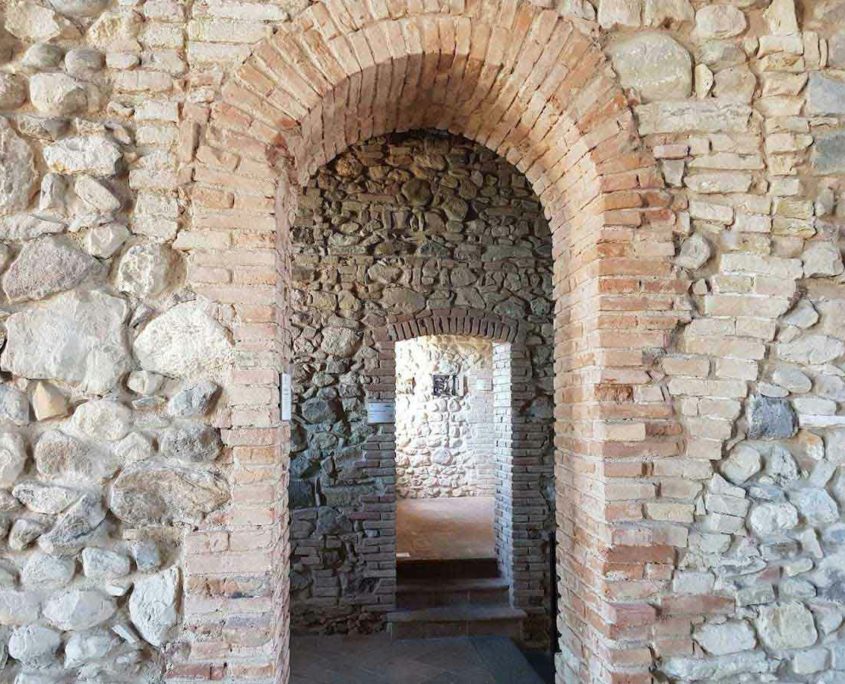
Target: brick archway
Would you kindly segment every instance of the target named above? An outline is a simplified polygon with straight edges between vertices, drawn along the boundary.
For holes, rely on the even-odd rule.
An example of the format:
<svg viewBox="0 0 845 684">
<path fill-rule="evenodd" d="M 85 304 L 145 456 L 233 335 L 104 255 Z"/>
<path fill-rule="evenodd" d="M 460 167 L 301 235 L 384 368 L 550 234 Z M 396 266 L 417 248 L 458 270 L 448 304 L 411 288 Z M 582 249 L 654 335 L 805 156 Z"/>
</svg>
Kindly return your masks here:
<svg viewBox="0 0 845 684">
<path fill-rule="evenodd" d="M 367 388 L 368 399 L 396 400 L 396 343 L 424 336 L 455 335 L 485 339 L 493 343 L 495 454 L 497 487 L 495 524 L 500 572 L 509 583 L 511 606 L 524 610 L 548 634 L 546 606 L 535 598 L 546 596 L 545 585 L 549 580 L 542 517 L 535 512 L 545 507 L 541 486 L 544 470 L 541 447 L 547 428 L 520 414 L 519 407 L 535 396 L 528 388 L 532 364 L 524 342 L 530 328 L 523 323 L 495 313 L 471 308 L 428 309 L 424 314 L 391 316 L 384 326 L 374 331 L 378 360 L 377 374 Z M 396 472 L 395 432 L 390 425 L 387 430 L 373 434 L 366 448 L 365 466 Z M 392 523 L 396 517 L 395 491 L 390 490 L 387 505 L 379 500 L 363 504 L 362 512 Z M 390 560 L 383 562 L 384 570 L 395 571 L 395 523 L 383 530 L 385 539 L 377 548 L 390 548 Z M 395 586 L 388 585 L 383 598 L 392 606 L 395 602 Z M 383 531 L 375 529 L 376 538 Z"/>
<path fill-rule="evenodd" d="M 225 437 L 233 449 L 231 507 L 206 523 L 218 544 L 186 544 L 185 651 L 171 658 L 170 679 L 286 680 L 288 666 L 287 425 L 279 420 L 276 379 L 287 358 L 288 227 L 299 187 L 319 167 L 349 145 L 381 133 L 427 127 L 457 132 L 496 151 L 525 174 L 543 205 L 552 230 L 555 280 L 556 465 L 561 647 L 559 682 L 648 682 L 658 609 L 648 599 L 672 576 L 677 540 L 671 523 L 644 519 L 644 503 L 660 495 L 649 479 L 653 461 L 680 453 L 680 430 L 652 367 L 683 312 L 676 300 L 686 289 L 672 269 L 674 218 L 654 160 L 640 142 L 625 98 L 598 45 L 555 12 L 514 0 L 324 1 L 311 6 L 265 41 L 225 84 L 210 112 L 194 107 L 182 135 L 183 178 L 190 178 L 191 230 L 181 238 L 191 251 L 191 284 L 197 293 L 232 307 L 237 363 L 233 378 L 238 396 Z M 247 269 L 258 259 L 278 266 L 274 282 L 251 282 Z M 231 269 L 231 282 L 202 276 L 214 268 Z"/>
</svg>

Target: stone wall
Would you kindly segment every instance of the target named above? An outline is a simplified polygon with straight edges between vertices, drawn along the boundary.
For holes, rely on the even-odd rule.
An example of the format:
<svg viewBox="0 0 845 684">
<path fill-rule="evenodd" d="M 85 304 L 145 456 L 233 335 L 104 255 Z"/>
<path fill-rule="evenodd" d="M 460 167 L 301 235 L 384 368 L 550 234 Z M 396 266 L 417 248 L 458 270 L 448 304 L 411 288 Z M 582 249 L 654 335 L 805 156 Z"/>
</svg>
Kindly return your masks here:
<svg viewBox="0 0 845 684">
<path fill-rule="evenodd" d="M 677 265 L 690 277 L 691 322 L 678 337 L 677 352 L 666 356 L 661 365 L 687 434 L 685 458 L 654 462 L 651 471 L 654 486 L 636 519 L 672 521 L 687 540 L 660 606 L 665 619 L 693 639 L 666 636 L 661 649 L 663 672 L 673 680 L 707 680 L 741 675 L 785 681 L 836 681 L 845 665 L 842 658 L 843 574 L 841 570 L 842 466 L 845 332 L 842 245 L 845 210 L 841 120 L 845 107 L 841 51 L 845 4 L 833 2 L 646 3 L 601 1 L 597 21 L 609 30 L 606 47 L 623 85 L 636 91 L 638 127 L 657 157 L 679 213 Z"/>
<path fill-rule="evenodd" d="M 531 335 L 529 379 L 537 405 L 551 403 L 551 248 L 546 221 L 524 177 L 505 161 L 476 144 L 449 135 L 419 132 L 371 140 L 348 150 L 316 175 L 303 192 L 293 229 L 294 423 L 291 469 L 293 623 L 296 629 L 326 631 L 367 630 L 380 625 L 384 598 L 392 595 L 393 578 L 373 578 L 363 551 L 368 535 L 367 496 L 393 495 L 397 468 L 376 470 L 374 477 L 362 469 L 368 440 L 378 429 L 366 423 L 365 392 L 376 377 L 379 357 L 375 333 L 386 324 L 388 315 L 431 316 L 431 312 L 450 307 L 468 307 L 522 321 Z M 546 440 L 537 447 L 550 475 L 552 441 L 550 415 L 545 414 Z M 380 539 L 395 539 L 395 521 L 386 518 Z M 550 486 L 544 488 L 550 509 L 552 494 Z"/>
<path fill-rule="evenodd" d="M 493 412 L 493 358 L 492 343 L 487 340 L 445 335 L 419 338 L 396 343 L 397 388 L 396 393 L 396 444 L 397 496 L 401 498 L 426 498 L 472 496 L 494 496 L 496 488 L 495 446 Z M 434 396 L 433 374 L 444 374 L 455 377 L 455 393 L 448 396 Z"/>
<path fill-rule="evenodd" d="M 843 213 L 843 0 L 565 0 L 450 2 L 308 2 L 5 0 L 0 4 L 0 220 L 4 300 L 2 502 L 4 549 L 0 610 L 10 675 L 47 664 L 46 677 L 102 671 L 104 679 L 156 677 L 166 644 L 170 679 L 271 681 L 287 672 L 286 426 L 278 420 L 278 377 L 290 339 L 286 301 L 289 253 L 284 230 L 297 182 L 347 145 L 396 128 L 449 126 L 499 151 L 527 174 L 541 199 L 555 237 L 558 517 L 562 644 L 559 681 L 648 681 L 655 666 L 676 682 L 745 675 L 803 682 L 834 680 L 842 669 L 842 589 L 843 295 L 841 253 Z M 140 626 L 141 640 L 125 629 L 142 621 L 144 593 L 164 596 L 166 637 Z M 332 62 L 322 41 L 343 45 L 353 45 Z"/>
<path fill-rule="evenodd" d="M 0 41 L 0 245 L 2 276 L 2 375 L 0 413 L 0 663 L 4 680 L 21 682 L 81 680 L 127 682 L 162 681 L 164 647 L 178 638 L 184 575 L 181 536 L 230 499 L 230 486 L 224 473 L 231 458 L 218 428 L 229 425 L 221 385 L 227 381 L 234 348 L 227 324 L 233 311 L 213 305 L 186 286 L 186 257 L 175 244 L 180 208 L 173 171 L 166 170 L 184 94 L 176 97 L 176 84 L 187 69 L 183 47 L 184 6 L 152 2 L 112 8 L 100 0 L 44 3 L 3 2 Z"/>
</svg>

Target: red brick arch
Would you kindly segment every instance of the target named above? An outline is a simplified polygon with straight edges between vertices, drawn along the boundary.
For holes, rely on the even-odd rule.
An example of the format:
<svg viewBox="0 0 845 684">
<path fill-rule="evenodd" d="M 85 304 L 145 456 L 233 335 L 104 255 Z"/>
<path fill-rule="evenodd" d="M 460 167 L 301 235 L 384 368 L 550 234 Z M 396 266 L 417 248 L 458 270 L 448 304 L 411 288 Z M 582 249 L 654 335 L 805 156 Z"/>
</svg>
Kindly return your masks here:
<svg viewBox="0 0 845 684">
<path fill-rule="evenodd" d="M 441 309 L 430 309 L 421 314 L 391 315 L 385 325 L 374 333 L 374 338 L 382 349 L 388 348 L 389 344 L 422 336 L 441 335 L 461 335 L 479 337 L 495 342 L 522 344 L 526 332 L 524 324 L 505 316 L 477 309 L 465 307 L 454 307 Z"/>
<path fill-rule="evenodd" d="M 650 361 L 665 348 L 682 312 L 676 301 L 686 284 L 675 279 L 672 266 L 674 218 L 655 161 L 640 141 L 624 94 L 597 44 L 556 13 L 515 0 L 323 0 L 282 26 L 226 81 L 212 109 L 186 108 L 182 177 L 190 179 L 190 227 L 179 237 L 189 255 L 191 284 L 198 293 L 230 307 L 238 355 L 229 392 L 233 404 L 226 439 L 233 448 L 233 504 L 187 540 L 185 644 L 170 661 L 170 679 L 286 680 L 288 663 L 287 534 L 287 425 L 279 421 L 276 375 L 287 357 L 288 224 L 295 209 L 297 192 L 315 170 L 350 145 L 381 133 L 432 127 L 464 135 L 499 153 L 525 174 L 542 203 L 553 233 L 555 306 L 556 464 L 561 647 L 558 681 L 645 683 L 658 633 L 658 595 L 670 579 L 680 544 L 671 524 L 644 520 L 644 503 L 660 497 L 651 463 L 680 453 L 679 429 Z M 276 263 L 273 279 L 253 277 L 253 266 Z"/>
<path fill-rule="evenodd" d="M 549 578 L 544 525 L 546 505 L 542 489 L 542 479 L 553 475 L 548 464 L 543 464 L 542 449 L 548 437 L 548 426 L 521 414 L 519 409 L 536 397 L 529 352 L 525 344 L 529 325 L 497 313 L 466 307 L 429 309 L 419 314 L 389 316 L 386 324 L 373 333 L 378 359 L 377 374 L 367 388 L 367 398 L 392 401 L 396 399 L 395 343 L 425 336 L 456 335 L 485 339 L 493 343 L 493 425 L 495 444 L 492 454 L 496 473 L 496 498 L 495 521 L 497 555 L 501 574 L 510 583 L 510 605 L 525 611 L 527 632 L 548 634 L 547 610 L 546 597 Z M 396 476 L 395 425 L 380 426 L 367 442 L 364 464 L 375 473 L 387 471 Z M 395 487 L 391 484 L 384 501 L 362 502 L 363 515 L 377 516 L 389 523 L 396 520 Z M 378 550 L 389 549 L 390 559 L 380 563 L 383 569 L 395 573 L 395 523 L 373 531 L 374 537 L 379 538 Z M 395 603 L 395 584 L 386 584 L 381 595 L 391 609 Z"/>
</svg>

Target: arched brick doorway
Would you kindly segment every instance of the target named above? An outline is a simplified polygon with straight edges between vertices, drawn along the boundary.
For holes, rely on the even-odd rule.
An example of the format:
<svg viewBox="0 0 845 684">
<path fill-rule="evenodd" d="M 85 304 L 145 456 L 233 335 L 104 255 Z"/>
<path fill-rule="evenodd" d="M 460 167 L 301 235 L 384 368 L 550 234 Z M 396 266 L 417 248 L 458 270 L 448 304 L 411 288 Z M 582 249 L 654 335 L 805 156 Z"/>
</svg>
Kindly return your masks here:
<svg viewBox="0 0 845 684">
<path fill-rule="evenodd" d="M 191 257 L 199 264 L 205 258 L 237 268 L 246 245 L 279 267 L 276 282 L 220 285 L 192 282 L 197 293 L 234 307 L 238 358 L 234 381 L 249 389 L 238 400 L 226 438 L 233 447 L 233 505 L 206 525 L 264 540 L 247 551 L 229 546 L 186 557 L 186 631 L 194 636 L 190 650 L 171 659 L 170 678 L 286 680 L 288 655 L 286 452 L 288 429 L 279 419 L 275 390 L 276 374 L 287 358 L 286 300 L 289 277 L 287 230 L 299 187 L 316 169 L 349 145 L 387 131 L 437 127 L 459 133 L 496 151 L 525 173 L 542 202 L 553 232 L 555 266 L 556 468 L 561 647 L 557 678 L 562 682 L 647 682 L 658 611 L 649 602 L 648 582 L 670 577 L 675 558 L 671 524 L 642 520 L 641 504 L 627 505 L 627 499 L 643 499 L 651 461 L 679 453 L 679 430 L 652 366 L 681 315 L 675 300 L 685 285 L 675 281 L 666 254 L 672 252 L 672 213 L 653 159 L 640 143 L 625 98 L 598 46 L 555 12 L 512 0 L 347 3 L 334 0 L 316 3 L 264 43 L 226 83 L 208 118 L 201 109 L 185 124 L 182 153 L 190 183 L 192 233 L 204 246 Z M 223 645 L 204 636 L 210 613 L 225 625 Z"/>
<path fill-rule="evenodd" d="M 377 400 L 396 400 L 396 343 L 426 336 L 455 335 L 480 338 L 493 342 L 494 377 L 493 381 L 495 430 L 496 494 L 495 523 L 497 554 L 501 574 L 510 584 L 510 605 L 523 610 L 544 628 L 546 605 L 541 597 L 545 597 L 548 569 L 546 542 L 543 535 L 543 518 L 536 515 L 536 510 L 545 508 L 541 489 L 544 472 L 542 449 L 547 427 L 522 414 L 519 407 L 535 396 L 526 384 L 531 364 L 525 344 L 526 326 L 508 317 L 469 308 L 432 309 L 425 315 L 394 316 L 375 334 L 379 355 L 377 380 L 367 388 L 368 397 Z M 396 473 L 396 450 L 393 429 L 374 433 L 367 446 L 365 460 L 371 460 L 375 467 L 387 468 Z M 369 508 L 364 504 L 363 511 L 379 515 L 389 522 L 396 520 L 395 492 L 390 492 L 390 506 L 375 501 Z M 394 549 L 385 567 L 395 572 L 395 523 L 385 528 L 386 546 Z M 395 605 L 395 588 L 384 597 L 389 606 Z"/>
</svg>

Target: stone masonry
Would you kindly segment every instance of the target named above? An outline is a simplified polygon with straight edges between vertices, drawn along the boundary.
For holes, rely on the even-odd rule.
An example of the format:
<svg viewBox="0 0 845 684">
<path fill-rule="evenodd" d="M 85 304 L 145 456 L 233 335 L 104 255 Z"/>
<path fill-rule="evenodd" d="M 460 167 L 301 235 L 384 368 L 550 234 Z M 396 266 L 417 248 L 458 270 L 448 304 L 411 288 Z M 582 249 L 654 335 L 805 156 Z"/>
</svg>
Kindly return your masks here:
<svg viewBox="0 0 845 684">
<path fill-rule="evenodd" d="M 3 341 L 0 357 L 0 659 L 5 677 L 19 684 L 72 681 L 286 682 L 290 617 L 289 453 L 302 445 L 279 413 L 279 372 L 289 367 L 302 326 L 292 272 L 302 267 L 289 243 L 324 171 L 345 149 L 397 132 L 435 128 L 464 136 L 514 165 L 547 220 L 551 241 L 554 336 L 554 472 L 559 632 L 558 683 L 637 684 L 736 680 L 834 684 L 845 673 L 845 520 L 845 289 L 842 257 L 845 196 L 845 0 L 341 0 L 263 2 L 243 0 L 1 0 L 0 13 L 0 277 Z M 426 333 L 484 331 L 494 344 L 494 376 L 523 377 L 532 363 L 514 344 L 519 330 L 483 308 L 440 303 L 428 319 L 388 311 L 356 320 L 356 336 L 372 335 L 375 372 L 353 399 L 395 395 L 393 343 Z M 495 439 L 515 458 L 499 470 L 503 504 L 523 502 L 541 467 L 512 445 L 535 443 L 530 422 L 513 409 L 530 396 L 525 382 L 503 399 Z M 390 602 L 392 505 L 389 493 L 361 501 L 360 537 Z M 395 475 L 393 434 L 368 434 L 359 475 L 371 481 Z M 516 553 L 521 515 L 540 525 L 540 509 L 510 511 L 500 531 Z M 532 554 L 505 565 L 532 575 Z"/>
<path fill-rule="evenodd" d="M 375 139 L 351 148 L 318 173 L 304 190 L 292 231 L 292 313 L 295 416 L 291 450 L 292 615 L 294 628 L 305 631 L 366 631 L 382 627 L 382 613 L 392 607 L 395 582 L 395 497 L 405 492 L 403 456 L 405 434 L 394 435 L 392 426 L 368 426 L 364 398 L 383 382 L 401 407 L 410 369 L 402 367 L 403 350 L 417 341 L 454 338 L 410 336 L 396 345 L 389 369 L 380 362 L 386 350 L 377 337 L 392 315 L 423 321 L 448 308 L 462 308 L 520 322 L 528 361 L 528 393 L 516 411 L 530 416 L 544 434 L 533 449 L 538 465 L 535 494 L 540 512 L 518 525 L 525 537 L 553 527 L 551 408 L 551 240 L 539 203 L 518 171 L 485 148 L 456 137 L 428 131 Z M 498 460 L 492 440 L 488 451 L 487 492 L 495 493 L 500 468 L 512 469 L 509 451 Z M 530 602 L 539 617 L 547 613 L 550 590 L 543 563 Z M 492 396 L 492 338 L 477 331 L 474 344 L 486 344 Z M 384 448 L 386 459 L 368 477 L 367 460 Z M 548 629 L 547 620 L 538 619 L 531 638 L 545 640 Z M 366 510 L 370 497 L 380 497 L 377 511 Z M 435 430 L 433 415 L 421 429 Z M 502 536 L 502 545 L 513 545 L 511 536 Z M 395 440 L 395 446 L 382 447 L 383 439 Z"/>
<path fill-rule="evenodd" d="M 397 497 L 402 498 L 428 498 L 474 496 L 493 496 L 496 490 L 492 343 L 485 340 L 443 335 L 409 340 L 396 345 L 397 390 L 396 423 Z M 455 393 L 445 396 L 435 396 L 432 378 L 436 373 L 454 377 Z"/>
</svg>

